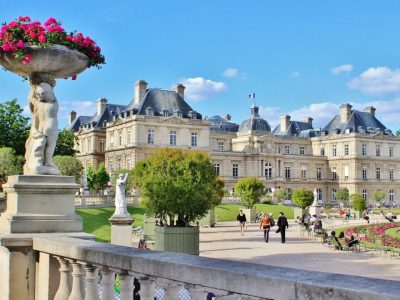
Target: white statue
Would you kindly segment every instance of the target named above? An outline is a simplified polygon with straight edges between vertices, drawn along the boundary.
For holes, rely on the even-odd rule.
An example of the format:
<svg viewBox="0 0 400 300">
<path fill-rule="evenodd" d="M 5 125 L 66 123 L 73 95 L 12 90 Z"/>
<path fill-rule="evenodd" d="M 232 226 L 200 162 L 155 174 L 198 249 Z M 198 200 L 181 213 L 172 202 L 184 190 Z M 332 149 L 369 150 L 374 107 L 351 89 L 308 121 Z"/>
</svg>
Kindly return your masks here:
<svg viewBox="0 0 400 300">
<path fill-rule="evenodd" d="M 317 206 L 319 205 L 318 200 L 318 193 L 317 189 L 314 189 L 313 194 L 314 201 L 313 202 L 312 206 Z"/>
<path fill-rule="evenodd" d="M 81 178 L 81 185 L 83 188 L 87 188 L 87 175 L 86 170 L 84 170 Z"/>
<path fill-rule="evenodd" d="M 128 173 L 125 173 L 125 175 L 121 173 L 116 181 L 116 185 L 115 190 L 116 190 L 115 197 L 115 203 L 116 209 L 114 215 L 129 215 L 129 213 L 127 210 L 126 200 L 125 193 L 125 184 L 127 180 L 128 176 Z"/>
<path fill-rule="evenodd" d="M 56 145 L 58 134 L 58 124 L 57 115 L 59 107 L 57 100 L 53 92 L 55 81 L 51 80 L 35 82 L 34 77 L 31 81 L 31 86 L 29 96 L 29 105 L 32 116 L 32 123 L 29 136 L 26 142 L 26 151 L 25 156 L 26 162 L 24 166 L 24 175 L 59 175 L 60 171 L 53 161 L 53 155 Z"/>
</svg>

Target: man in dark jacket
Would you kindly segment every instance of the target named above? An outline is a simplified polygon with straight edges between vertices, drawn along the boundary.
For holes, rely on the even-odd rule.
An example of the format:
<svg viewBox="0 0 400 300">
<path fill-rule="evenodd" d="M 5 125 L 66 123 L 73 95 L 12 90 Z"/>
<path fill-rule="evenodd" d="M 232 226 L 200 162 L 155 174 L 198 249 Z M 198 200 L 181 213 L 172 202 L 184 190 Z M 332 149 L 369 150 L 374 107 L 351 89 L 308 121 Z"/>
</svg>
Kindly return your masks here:
<svg viewBox="0 0 400 300">
<path fill-rule="evenodd" d="M 280 212 L 280 215 L 277 222 L 278 230 L 277 232 L 280 232 L 281 236 L 281 242 L 284 243 L 285 243 L 285 231 L 289 226 L 288 222 L 283 212 Z"/>
</svg>

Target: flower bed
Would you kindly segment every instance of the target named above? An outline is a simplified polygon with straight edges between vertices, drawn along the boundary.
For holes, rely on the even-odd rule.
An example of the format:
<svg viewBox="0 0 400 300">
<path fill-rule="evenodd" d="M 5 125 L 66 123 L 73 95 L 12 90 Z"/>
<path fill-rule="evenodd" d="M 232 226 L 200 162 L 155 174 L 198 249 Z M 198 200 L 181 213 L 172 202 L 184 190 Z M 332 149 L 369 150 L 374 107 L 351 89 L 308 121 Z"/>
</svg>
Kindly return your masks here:
<svg viewBox="0 0 400 300">
<path fill-rule="evenodd" d="M 43 25 L 37 21 L 31 21 L 30 17 L 20 17 L 16 20 L 2 25 L 0 32 L 0 55 L 7 54 L 11 54 L 19 61 L 23 64 L 29 64 L 32 58 L 26 47 L 34 45 L 42 47 L 57 45 L 61 45 L 73 50 L 76 50 L 86 55 L 89 59 L 88 67 L 94 66 L 100 69 L 100 65 L 105 63 L 105 59 L 101 52 L 101 50 L 91 38 L 80 33 L 74 32 L 66 33 L 60 22 L 53 18 L 49 18 Z"/>
<path fill-rule="evenodd" d="M 393 228 L 400 228 L 400 223 L 389 223 L 387 224 L 381 224 L 365 225 L 354 227 L 349 228 L 344 231 L 346 236 L 350 236 L 354 233 L 362 236 L 360 239 L 362 242 L 373 243 L 380 239 L 383 245 L 400 249 L 400 237 L 395 236 L 387 234 L 386 233 L 387 230 Z"/>
</svg>

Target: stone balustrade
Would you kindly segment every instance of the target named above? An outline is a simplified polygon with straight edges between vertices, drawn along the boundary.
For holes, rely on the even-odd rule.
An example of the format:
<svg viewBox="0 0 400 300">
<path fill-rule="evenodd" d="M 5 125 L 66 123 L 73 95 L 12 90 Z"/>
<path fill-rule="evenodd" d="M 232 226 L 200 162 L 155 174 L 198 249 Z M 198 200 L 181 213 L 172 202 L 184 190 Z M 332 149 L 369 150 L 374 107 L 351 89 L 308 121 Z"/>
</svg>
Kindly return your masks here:
<svg viewBox="0 0 400 300">
<path fill-rule="evenodd" d="M 75 207 L 81 208 L 92 207 L 111 207 L 115 206 L 115 196 L 113 195 L 76 195 L 75 198 Z M 126 201 L 128 206 L 139 205 L 140 202 L 139 197 L 135 196 L 128 195 L 127 197 L 126 195 Z"/>
<path fill-rule="evenodd" d="M 153 251 L 98 243 L 94 241 L 68 237 L 33 237 L 33 250 L 38 253 L 36 277 L 36 299 L 77 300 L 106 300 L 115 299 L 114 282 L 117 273 L 120 284 L 120 300 L 133 299 L 134 277 L 140 282 L 140 299 L 149 300 L 155 299 L 174 300 L 180 299 L 205 300 L 208 292 L 214 292 L 219 300 L 236 299 L 286 299 L 335 299 L 370 300 L 385 299 L 389 300 L 400 299 L 398 282 L 360 277 L 292 269 L 216 259 L 173 253 Z M 41 293 L 50 297 L 40 298 Z M 49 262 L 53 261 L 54 267 L 49 266 Z"/>
</svg>

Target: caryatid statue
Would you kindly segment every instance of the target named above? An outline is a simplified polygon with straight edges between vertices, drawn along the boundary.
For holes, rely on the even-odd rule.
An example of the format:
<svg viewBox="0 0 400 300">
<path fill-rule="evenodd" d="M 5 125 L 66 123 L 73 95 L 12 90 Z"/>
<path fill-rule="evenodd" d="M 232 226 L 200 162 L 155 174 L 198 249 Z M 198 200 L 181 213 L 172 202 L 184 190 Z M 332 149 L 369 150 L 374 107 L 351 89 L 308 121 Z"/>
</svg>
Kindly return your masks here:
<svg viewBox="0 0 400 300">
<path fill-rule="evenodd" d="M 116 181 L 115 194 L 115 203 L 116 209 L 114 215 L 115 216 L 123 216 L 130 215 L 127 209 L 125 193 L 125 184 L 127 180 L 128 176 L 128 173 L 123 174 L 121 173 Z"/>
</svg>

